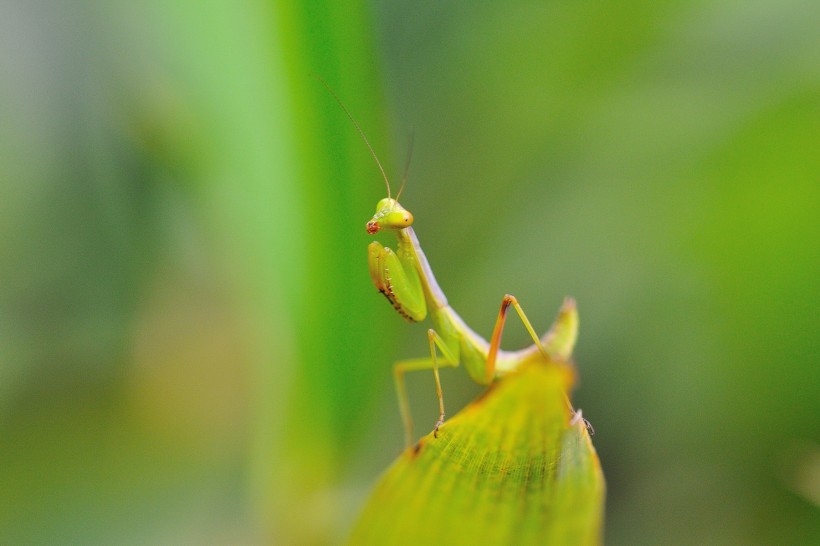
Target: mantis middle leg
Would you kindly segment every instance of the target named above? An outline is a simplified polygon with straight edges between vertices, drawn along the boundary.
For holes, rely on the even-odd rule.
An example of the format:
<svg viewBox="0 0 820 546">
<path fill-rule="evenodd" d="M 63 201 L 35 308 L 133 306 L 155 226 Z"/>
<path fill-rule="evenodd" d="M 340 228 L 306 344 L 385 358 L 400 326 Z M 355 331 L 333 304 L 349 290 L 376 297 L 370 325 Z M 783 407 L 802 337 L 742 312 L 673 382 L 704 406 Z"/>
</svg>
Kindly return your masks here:
<svg viewBox="0 0 820 546">
<path fill-rule="evenodd" d="M 430 359 L 426 358 L 399 361 L 394 366 L 394 378 L 400 410 L 405 430 L 405 443 L 408 448 L 413 443 L 413 422 L 403 374 L 409 371 L 433 369 L 437 395 L 439 406 L 439 417 L 434 428 L 434 436 L 437 436 L 438 431 L 444 420 L 445 414 L 439 371 L 439 366 L 447 366 L 456 367 L 459 363 L 446 346 L 441 338 L 433 329 L 428 329 L 428 336 L 431 355 Z M 436 347 L 438 347 L 444 357 L 443 359 L 437 358 Z"/>
</svg>

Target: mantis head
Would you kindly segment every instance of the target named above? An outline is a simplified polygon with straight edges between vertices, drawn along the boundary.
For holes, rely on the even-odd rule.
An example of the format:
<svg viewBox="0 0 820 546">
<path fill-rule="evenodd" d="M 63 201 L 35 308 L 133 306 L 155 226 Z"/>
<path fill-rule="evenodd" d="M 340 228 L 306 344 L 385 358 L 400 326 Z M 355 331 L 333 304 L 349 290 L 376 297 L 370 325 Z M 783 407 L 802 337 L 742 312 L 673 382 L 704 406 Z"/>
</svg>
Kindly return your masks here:
<svg viewBox="0 0 820 546">
<path fill-rule="evenodd" d="M 411 226 L 413 222 L 413 215 L 394 199 L 387 197 L 378 202 L 376 208 L 376 212 L 370 221 L 366 224 L 367 234 L 374 234 L 383 229 L 399 230 Z"/>
<path fill-rule="evenodd" d="M 408 162 L 405 168 L 405 173 L 399 193 L 395 199 L 391 197 L 389 180 L 374 150 L 358 123 L 336 94 L 320 76 L 319 81 L 324 85 L 354 125 L 367 146 L 381 173 L 386 185 L 388 196 L 377 203 L 376 212 L 366 226 L 367 234 L 374 234 L 383 229 L 399 230 L 411 226 L 413 222 L 413 215 L 398 203 L 398 199 L 401 195 L 406 182 L 410 156 L 408 152 Z M 411 134 L 410 148 L 412 152 L 412 136 Z"/>
</svg>

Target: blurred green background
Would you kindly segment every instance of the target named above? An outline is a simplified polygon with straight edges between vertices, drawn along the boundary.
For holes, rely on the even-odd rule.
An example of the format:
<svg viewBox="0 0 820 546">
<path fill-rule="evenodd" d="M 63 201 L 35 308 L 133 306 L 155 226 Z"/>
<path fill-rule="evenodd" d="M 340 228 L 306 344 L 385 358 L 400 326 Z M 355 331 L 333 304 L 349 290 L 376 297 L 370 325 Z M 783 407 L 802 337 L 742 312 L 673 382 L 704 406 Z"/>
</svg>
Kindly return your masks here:
<svg viewBox="0 0 820 546">
<path fill-rule="evenodd" d="M 362 140 L 315 76 L 325 78 L 356 117 L 397 185 L 413 128 L 416 142 L 404 204 L 415 213 L 417 233 L 452 304 L 476 330 L 489 335 L 503 293 L 516 294 L 539 331 L 547 328 L 564 295 L 577 297 L 583 326 L 576 355 L 582 381 L 574 398 L 599 433 L 594 437 L 608 481 L 606 544 L 809 544 L 820 535 L 820 68 L 820 4 L 814 1 L 692 2 L 266 2 L 63 2 L 8 0 L 0 6 L 0 544 L 330 544 L 342 541 L 373 483 L 402 448 L 402 431 L 392 387 L 390 362 L 427 351 L 423 326 L 407 326 L 372 288 L 367 272 L 365 223 L 385 188 Z M 432 378 L 420 373 L 408 386 L 420 432 L 437 417 Z M 480 391 L 460 369 L 442 373 L 450 414 Z M 504 341 L 509 349 L 526 344 L 527 333 L 513 320 Z"/>
</svg>

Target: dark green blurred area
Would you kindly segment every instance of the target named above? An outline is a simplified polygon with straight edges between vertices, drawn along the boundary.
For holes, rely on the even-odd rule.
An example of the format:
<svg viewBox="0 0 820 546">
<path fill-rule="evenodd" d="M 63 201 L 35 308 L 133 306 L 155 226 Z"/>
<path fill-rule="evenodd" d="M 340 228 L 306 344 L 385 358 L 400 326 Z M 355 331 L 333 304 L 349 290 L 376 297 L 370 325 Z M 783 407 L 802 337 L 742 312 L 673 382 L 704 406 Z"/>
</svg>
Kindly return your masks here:
<svg viewBox="0 0 820 546">
<path fill-rule="evenodd" d="M 456 2 L 299 3 L 250 1 L 219 4 L 10 1 L 0 6 L 0 544 L 322 544 L 342 541 L 376 477 L 400 451 L 402 432 L 392 388 L 391 361 L 426 354 L 424 327 L 405 325 L 369 284 L 364 225 L 385 188 L 362 140 L 315 76 L 325 78 L 359 121 L 397 186 L 412 128 L 416 142 L 404 203 L 415 215 L 417 233 L 451 303 L 476 330 L 489 335 L 503 293 L 516 294 L 538 329 L 546 329 L 565 294 L 577 297 L 582 318 L 577 360 L 582 383 L 574 398 L 599 433 L 594 437 L 608 481 L 606 544 L 812 544 L 820 534 L 820 99 L 820 5 L 815 2 Z M 432 379 L 423 373 L 409 382 L 416 420 L 433 426 L 436 410 Z M 445 370 L 442 377 L 450 414 L 479 391 L 461 370 Z M 512 322 L 504 346 L 524 346 L 527 334 Z"/>
</svg>

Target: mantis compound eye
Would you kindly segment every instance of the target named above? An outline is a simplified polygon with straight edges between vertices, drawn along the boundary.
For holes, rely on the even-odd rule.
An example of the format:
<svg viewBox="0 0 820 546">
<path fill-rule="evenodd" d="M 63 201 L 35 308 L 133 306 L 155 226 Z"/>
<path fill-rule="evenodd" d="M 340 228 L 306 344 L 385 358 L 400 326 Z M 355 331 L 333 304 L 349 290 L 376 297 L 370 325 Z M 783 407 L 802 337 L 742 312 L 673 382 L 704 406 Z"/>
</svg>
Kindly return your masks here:
<svg viewBox="0 0 820 546">
<path fill-rule="evenodd" d="M 403 210 L 398 210 L 387 214 L 386 214 L 383 220 L 383 227 L 393 229 L 402 229 L 411 226 L 413 222 L 413 216 L 409 211 Z"/>
</svg>

